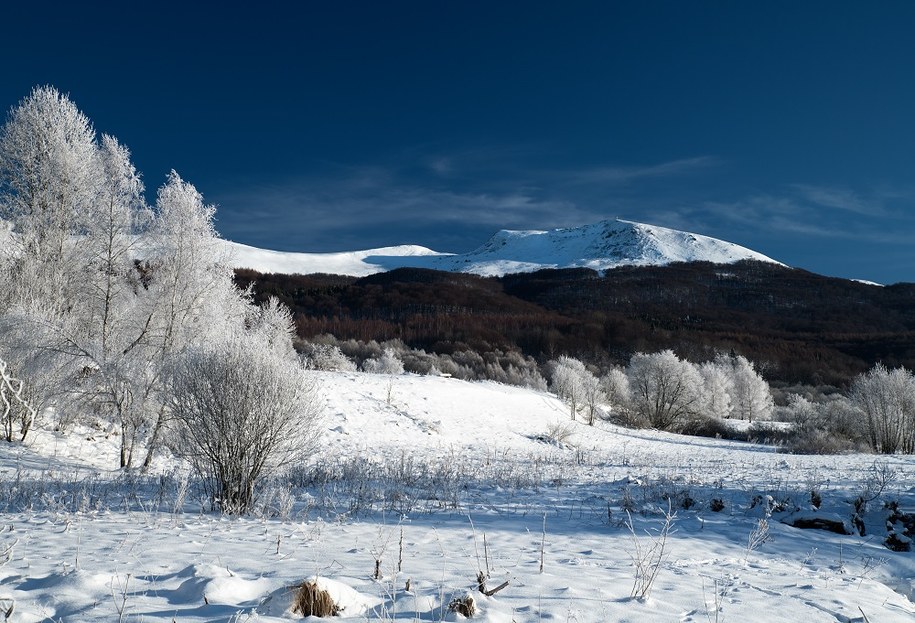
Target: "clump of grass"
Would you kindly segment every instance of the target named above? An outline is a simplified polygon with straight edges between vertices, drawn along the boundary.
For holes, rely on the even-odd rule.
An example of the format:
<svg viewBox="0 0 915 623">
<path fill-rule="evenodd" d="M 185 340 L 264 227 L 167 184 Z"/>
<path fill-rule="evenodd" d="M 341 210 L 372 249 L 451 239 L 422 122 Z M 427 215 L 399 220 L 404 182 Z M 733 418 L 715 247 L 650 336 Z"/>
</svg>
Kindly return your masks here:
<svg viewBox="0 0 915 623">
<path fill-rule="evenodd" d="M 452 612 L 458 613 L 467 618 L 472 618 L 476 611 L 475 601 L 471 595 L 466 595 L 466 597 L 453 599 L 449 604 L 448 609 Z"/>
<path fill-rule="evenodd" d="M 293 605 L 293 612 L 306 617 L 312 616 L 321 617 L 338 616 L 342 609 L 336 604 L 328 592 L 320 588 L 315 581 L 305 581 L 298 588 L 295 595 Z"/>
</svg>

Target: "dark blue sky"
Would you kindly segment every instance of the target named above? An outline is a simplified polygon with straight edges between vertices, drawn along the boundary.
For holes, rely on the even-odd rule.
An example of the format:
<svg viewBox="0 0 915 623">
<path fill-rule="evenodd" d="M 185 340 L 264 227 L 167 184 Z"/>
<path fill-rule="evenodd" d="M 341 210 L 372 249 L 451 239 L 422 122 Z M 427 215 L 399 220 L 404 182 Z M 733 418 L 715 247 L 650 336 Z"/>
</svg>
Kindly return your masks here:
<svg viewBox="0 0 915 623">
<path fill-rule="evenodd" d="M 172 167 L 218 206 L 218 229 L 229 239 L 282 250 L 331 251 L 416 242 L 442 251 L 465 251 L 480 245 L 497 229 L 571 226 L 620 217 L 707 234 L 748 246 L 792 265 L 825 274 L 886 282 L 915 281 L 915 6 L 912 2 L 439 2 L 415 2 L 163 3 L 22 3 L 4 8 L 0 38 L 0 106 L 11 108 L 36 84 L 53 84 L 72 98 L 101 131 L 113 134 L 130 147 L 152 197 Z"/>
</svg>

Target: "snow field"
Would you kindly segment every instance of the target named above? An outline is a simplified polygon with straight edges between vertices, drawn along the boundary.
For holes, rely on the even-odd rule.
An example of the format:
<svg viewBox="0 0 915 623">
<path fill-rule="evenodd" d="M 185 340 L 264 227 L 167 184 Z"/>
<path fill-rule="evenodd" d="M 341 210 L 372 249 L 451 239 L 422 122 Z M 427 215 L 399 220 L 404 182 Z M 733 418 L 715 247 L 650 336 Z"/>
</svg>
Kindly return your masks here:
<svg viewBox="0 0 915 623">
<path fill-rule="evenodd" d="M 112 470 L 118 440 L 99 429 L 65 435 L 44 431 L 24 447 L 0 445 L 0 554 L 11 546 L 8 562 L 0 566 L 0 613 L 13 606 L 9 621 L 290 621 L 291 587 L 313 575 L 336 595 L 344 618 L 367 621 L 463 621 L 446 607 L 452 599 L 472 593 L 479 621 L 865 621 L 910 621 L 915 614 L 914 554 L 892 552 L 881 544 L 884 499 L 915 507 L 912 456 L 877 457 L 785 456 L 768 447 L 577 422 L 567 443 L 550 443 L 546 434 L 555 423 L 569 420 L 568 407 L 549 394 L 495 384 L 406 375 L 318 373 L 325 416 L 323 454 L 288 480 L 266 483 L 258 516 L 234 518 L 210 514 L 192 485 L 181 497 L 182 467 L 163 458 L 150 478 L 120 476 Z M 780 522 L 779 503 L 789 502 L 803 511 L 851 519 L 852 501 L 880 474 L 894 474 L 881 496 L 869 505 L 866 537 L 797 529 Z M 647 600 L 632 599 L 634 537 L 646 548 L 655 543 L 668 501 L 676 516 L 655 583 Z M 508 581 L 508 587 L 489 597 L 476 590 L 476 574 L 488 570 L 487 589 Z M 763 521 L 769 538 L 747 546 Z M 821 494 L 822 508 L 811 512 L 811 491 Z M 709 509 L 714 498 L 725 505 L 719 513 Z"/>
</svg>

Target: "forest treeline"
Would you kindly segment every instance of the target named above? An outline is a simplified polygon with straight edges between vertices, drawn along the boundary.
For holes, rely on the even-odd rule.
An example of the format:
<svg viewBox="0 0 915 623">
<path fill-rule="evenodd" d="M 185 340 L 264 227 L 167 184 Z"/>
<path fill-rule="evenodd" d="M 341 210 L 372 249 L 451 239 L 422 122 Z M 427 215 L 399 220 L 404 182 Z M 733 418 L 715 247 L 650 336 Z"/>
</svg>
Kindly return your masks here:
<svg viewBox="0 0 915 623">
<path fill-rule="evenodd" d="M 690 361 L 706 361 L 722 351 L 741 354 L 756 362 L 769 381 L 843 387 L 877 363 L 915 368 L 915 283 L 880 287 L 761 262 L 745 261 L 726 266 L 703 263 L 678 264 L 662 267 L 622 267 L 600 274 L 587 269 L 548 270 L 490 278 L 420 269 L 400 269 L 363 278 L 329 275 L 262 274 L 249 270 L 236 270 L 236 282 L 243 288 L 251 285 L 256 301 L 275 296 L 292 309 L 299 337 L 306 340 L 322 334 L 365 341 L 399 339 L 409 346 L 435 353 L 513 351 L 543 361 L 567 354 L 598 365 L 624 365 L 634 353 L 671 349 Z"/>
</svg>

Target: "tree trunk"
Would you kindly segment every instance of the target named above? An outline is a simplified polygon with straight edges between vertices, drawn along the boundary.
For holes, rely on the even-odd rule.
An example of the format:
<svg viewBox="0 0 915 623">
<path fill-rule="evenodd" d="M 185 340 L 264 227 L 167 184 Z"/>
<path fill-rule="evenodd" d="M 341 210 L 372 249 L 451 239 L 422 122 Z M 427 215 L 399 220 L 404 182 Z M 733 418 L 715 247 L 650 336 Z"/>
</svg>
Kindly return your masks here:
<svg viewBox="0 0 915 623">
<path fill-rule="evenodd" d="M 156 421 L 149 439 L 147 451 L 142 467 L 142 472 L 145 473 L 149 470 L 155 452 L 158 446 L 161 433 L 165 418 L 165 406 L 163 405 L 159 410 Z"/>
</svg>

